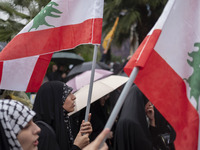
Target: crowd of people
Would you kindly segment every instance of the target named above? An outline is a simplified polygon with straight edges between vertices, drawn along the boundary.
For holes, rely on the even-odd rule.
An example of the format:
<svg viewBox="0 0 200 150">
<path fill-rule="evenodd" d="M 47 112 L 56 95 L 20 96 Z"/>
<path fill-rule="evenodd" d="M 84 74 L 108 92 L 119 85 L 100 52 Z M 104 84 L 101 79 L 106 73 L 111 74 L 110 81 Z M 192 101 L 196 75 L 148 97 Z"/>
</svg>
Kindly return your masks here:
<svg viewBox="0 0 200 150">
<path fill-rule="evenodd" d="M 36 149 L 43 150 L 95 150 L 99 149 L 104 150 L 108 149 L 113 150 L 175 150 L 174 143 L 176 133 L 172 127 L 139 89 L 136 85 L 133 84 L 118 115 L 112 128 L 113 129 L 103 129 L 123 89 L 123 85 L 107 95 L 105 95 L 95 102 L 91 104 L 90 112 L 87 123 L 84 120 L 85 108 L 70 116 L 69 113 L 74 111 L 76 98 L 72 91 L 73 89 L 66 84 L 65 80 L 63 80 L 61 71 L 57 71 L 58 69 L 56 65 L 52 65 L 52 72 L 48 75 L 49 81 L 43 83 L 36 95 L 35 102 L 31 104 L 26 94 L 22 92 L 17 92 L 5 90 L 1 95 L 0 99 L 0 150 L 16 150 L 14 149 L 32 150 Z"/>
</svg>

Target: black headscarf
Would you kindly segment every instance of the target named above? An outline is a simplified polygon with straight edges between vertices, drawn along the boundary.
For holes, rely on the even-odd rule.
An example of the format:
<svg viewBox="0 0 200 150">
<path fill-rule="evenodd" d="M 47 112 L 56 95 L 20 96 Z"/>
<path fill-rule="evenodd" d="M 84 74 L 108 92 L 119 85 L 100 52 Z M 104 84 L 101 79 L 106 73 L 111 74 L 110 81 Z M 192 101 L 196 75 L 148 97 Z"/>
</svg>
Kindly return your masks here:
<svg viewBox="0 0 200 150">
<path fill-rule="evenodd" d="M 58 81 L 51 81 L 43 84 L 40 88 L 36 96 L 36 98 L 34 104 L 33 109 L 36 113 L 36 116 L 34 117 L 34 121 L 43 121 L 52 127 L 55 132 L 57 142 L 60 148 L 60 150 L 69 150 L 72 145 L 72 142 L 73 138 L 71 132 L 70 124 L 69 122 L 69 118 L 66 111 L 63 109 L 63 105 L 64 101 L 66 98 L 70 93 L 72 89 L 65 84 L 65 83 Z"/>
<path fill-rule="evenodd" d="M 114 144 L 115 150 L 143 150 L 150 150 L 152 149 L 151 136 L 148 127 L 145 111 L 145 105 L 148 101 L 147 99 L 137 87 L 136 85 L 133 85 L 130 90 L 123 106 L 121 112 L 117 125 L 115 133 L 115 139 Z"/>
</svg>

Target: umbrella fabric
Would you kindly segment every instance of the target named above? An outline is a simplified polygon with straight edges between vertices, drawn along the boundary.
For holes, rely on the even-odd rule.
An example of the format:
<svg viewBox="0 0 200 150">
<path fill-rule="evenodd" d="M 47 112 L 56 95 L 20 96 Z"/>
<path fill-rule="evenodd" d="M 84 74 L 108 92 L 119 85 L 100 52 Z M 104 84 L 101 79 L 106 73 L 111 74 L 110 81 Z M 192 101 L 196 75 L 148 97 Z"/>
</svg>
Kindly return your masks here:
<svg viewBox="0 0 200 150">
<path fill-rule="evenodd" d="M 91 100 L 91 103 L 99 99 L 107 94 L 108 94 L 113 91 L 127 82 L 129 78 L 127 77 L 116 75 L 111 75 L 109 76 L 94 82 L 93 84 L 93 88 Z M 88 84 L 73 94 L 76 96 L 75 105 L 76 103 L 75 111 L 69 114 L 70 115 L 74 114 L 75 113 L 85 107 L 86 107 L 88 98 L 89 84 Z"/>
<path fill-rule="evenodd" d="M 85 62 L 81 64 L 77 65 L 73 68 L 71 69 L 67 76 L 68 79 L 70 79 L 77 75 L 81 73 L 92 69 L 92 61 L 88 62 Z M 100 62 L 97 62 L 96 65 L 96 69 L 99 69 L 110 70 L 110 67 L 104 63 Z"/>
<path fill-rule="evenodd" d="M 51 61 L 53 61 L 58 64 L 79 64 L 84 62 L 84 59 L 80 56 L 74 53 L 66 52 L 56 52 L 58 53 L 54 53 L 52 57 Z"/>
<path fill-rule="evenodd" d="M 70 80 L 66 83 L 67 85 L 73 88 L 73 91 L 71 92 L 74 92 L 78 90 L 82 87 L 90 83 L 91 71 L 91 70 L 87 71 L 86 71 L 76 76 Z M 110 75 L 114 73 L 113 72 L 101 69 L 95 69 L 95 73 L 94 80 L 95 81 L 102 78 Z"/>
</svg>

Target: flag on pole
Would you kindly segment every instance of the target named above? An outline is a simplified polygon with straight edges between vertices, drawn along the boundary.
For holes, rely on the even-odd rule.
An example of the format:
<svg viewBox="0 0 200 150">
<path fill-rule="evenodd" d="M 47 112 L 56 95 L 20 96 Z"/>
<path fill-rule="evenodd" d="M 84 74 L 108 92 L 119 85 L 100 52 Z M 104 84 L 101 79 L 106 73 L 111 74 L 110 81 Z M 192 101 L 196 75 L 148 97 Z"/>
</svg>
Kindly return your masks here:
<svg viewBox="0 0 200 150">
<path fill-rule="evenodd" d="M 175 146 L 176 150 L 198 150 L 199 118 L 198 110 L 199 106 L 200 86 L 200 68 L 199 70 L 200 62 L 200 18 L 199 14 L 200 6 L 200 0 L 188 0 L 184 1 L 178 0 L 169 0 L 162 14 L 157 22 L 141 44 L 131 59 L 124 68 L 125 72 L 129 75 L 135 66 L 141 67 L 135 81 L 135 82 L 138 87 L 155 106 L 173 127 L 176 132 Z"/>
<path fill-rule="evenodd" d="M 6 89 L 30 92 L 36 92 L 40 86 L 44 77 L 47 68 L 53 52 L 64 50 L 72 49 L 81 44 L 100 44 L 101 42 L 102 23 L 103 11 L 103 0 L 58 0 L 52 0 L 48 5 L 41 10 L 39 14 L 20 31 L 7 45 L 0 54 L 0 89 Z"/>
<path fill-rule="evenodd" d="M 112 39 L 113 41 L 114 34 L 118 24 L 119 18 L 120 17 L 117 17 L 114 24 L 112 28 L 106 36 L 103 41 L 102 48 L 103 46 L 104 50 L 108 50 L 111 44 Z"/>
</svg>

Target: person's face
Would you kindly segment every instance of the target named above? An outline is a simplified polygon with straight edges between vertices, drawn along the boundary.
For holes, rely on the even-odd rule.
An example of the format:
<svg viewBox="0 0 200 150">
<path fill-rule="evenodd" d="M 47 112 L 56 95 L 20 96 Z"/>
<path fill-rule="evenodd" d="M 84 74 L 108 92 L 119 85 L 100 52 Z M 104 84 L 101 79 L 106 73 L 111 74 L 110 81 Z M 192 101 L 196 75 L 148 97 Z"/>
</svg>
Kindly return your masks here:
<svg viewBox="0 0 200 150">
<path fill-rule="evenodd" d="M 63 108 L 68 112 L 73 112 L 74 110 L 75 104 L 75 100 L 76 98 L 74 94 L 70 93 L 66 99 L 63 105 Z"/>
<path fill-rule="evenodd" d="M 52 68 L 52 72 L 58 71 L 56 70 L 58 69 L 57 65 L 53 65 Z"/>
<path fill-rule="evenodd" d="M 37 147 L 39 142 L 38 141 L 39 136 L 38 135 L 41 130 L 40 129 L 32 120 L 18 133 L 17 138 L 23 149 L 24 150 L 36 150 L 39 148 Z"/>
<path fill-rule="evenodd" d="M 110 97 L 109 94 L 105 95 L 104 97 L 100 98 L 100 105 L 103 106 L 105 105 L 106 100 Z"/>
</svg>

